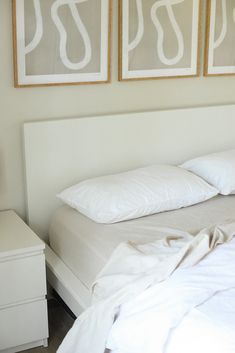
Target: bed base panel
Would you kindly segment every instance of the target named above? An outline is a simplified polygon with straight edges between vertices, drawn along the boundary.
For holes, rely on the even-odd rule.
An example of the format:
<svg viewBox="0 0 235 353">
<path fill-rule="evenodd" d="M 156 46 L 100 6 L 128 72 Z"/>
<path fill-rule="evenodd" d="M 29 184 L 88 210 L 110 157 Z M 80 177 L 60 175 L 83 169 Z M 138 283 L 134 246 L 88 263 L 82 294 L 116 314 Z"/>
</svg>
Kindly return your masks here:
<svg viewBox="0 0 235 353">
<path fill-rule="evenodd" d="M 75 316 L 79 316 L 89 305 L 91 300 L 91 295 L 89 291 L 85 286 L 73 273 L 48 245 L 46 245 L 45 256 L 46 254 L 47 272 L 47 279 L 52 288 L 55 290 L 74 314 Z"/>
</svg>

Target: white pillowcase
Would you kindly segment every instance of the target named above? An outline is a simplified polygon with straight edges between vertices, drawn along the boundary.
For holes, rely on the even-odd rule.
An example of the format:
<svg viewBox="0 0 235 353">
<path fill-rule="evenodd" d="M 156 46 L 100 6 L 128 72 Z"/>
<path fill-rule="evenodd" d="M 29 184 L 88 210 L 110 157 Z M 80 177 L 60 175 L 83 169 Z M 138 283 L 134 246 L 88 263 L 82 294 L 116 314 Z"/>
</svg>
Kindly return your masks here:
<svg viewBox="0 0 235 353">
<path fill-rule="evenodd" d="M 136 218 L 160 212 L 188 206 L 210 199 L 218 193 L 216 189 L 212 187 L 200 178 L 189 172 L 179 167 L 163 165 L 155 165 L 138 169 L 114 175 L 105 176 L 87 180 L 79 183 L 63 191 L 57 195 L 62 201 L 98 223 L 113 223 Z"/>
<path fill-rule="evenodd" d="M 181 165 L 181 167 L 190 171 L 194 173 L 202 178 L 215 187 L 220 193 L 224 195 L 235 194 L 235 149 L 231 150 L 225 151 L 224 152 L 216 153 L 211 154 L 194 159 L 188 161 Z"/>
</svg>

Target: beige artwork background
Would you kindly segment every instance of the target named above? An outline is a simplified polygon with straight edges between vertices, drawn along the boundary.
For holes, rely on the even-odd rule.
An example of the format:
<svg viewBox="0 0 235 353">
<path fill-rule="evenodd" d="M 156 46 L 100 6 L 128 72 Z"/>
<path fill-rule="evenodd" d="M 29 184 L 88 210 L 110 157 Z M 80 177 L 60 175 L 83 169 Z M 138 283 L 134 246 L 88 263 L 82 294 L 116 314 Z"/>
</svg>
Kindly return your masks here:
<svg viewBox="0 0 235 353">
<path fill-rule="evenodd" d="M 235 0 L 208 0 L 207 15 L 206 47 L 205 54 L 205 60 L 204 75 L 224 75 L 235 74 Z M 214 57 L 213 58 L 210 64 L 210 57 Z M 215 12 L 214 11 L 214 5 L 216 5 Z M 219 41 L 219 45 L 214 44 Z"/>
<path fill-rule="evenodd" d="M 226 0 L 227 12 L 227 31 L 224 39 L 220 46 L 214 51 L 214 66 L 235 66 L 235 20 L 234 16 L 235 2 L 234 0 Z M 218 38 L 220 34 L 223 23 L 221 10 L 221 6 L 218 6 L 217 9 L 216 14 L 215 37 Z"/>
<path fill-rule="evenodd" d="M 119 64 L 119 80 L 138 79 L 142 79 L 197 76 L 199 68 L 199 57 L 201 34 L 201 1 L 186 0 L 173 1 L 170 6 L 167 2 L 152 0 L 124 0 L 120 1 L 119 18 Z"/>
<path fill-rule="evenodd" d="M 112 25 L 111 22 L 112 4 L 110 0 L 101 0 L 95 1 L 87 0 L 79 2 L 69 3 L 52 0 L 13 0 L 13 19 L 14 41 L 15 75 L 15 83 L 16 87 L 36 85 L 92 83 L 109 82 L 110 78 L 111 34 Z M 74 9 L 73 13 L 70 5 Z M 31 50 L 27 50 L 31 45 Z M 89 57 L 88 61 L 85 57 Z"/>
<path fill-rule="evenodd" d="M 61 60 L 59 50 L 60 40 L 58 31 L 50 15 L 51 7 L 54 1 L 55 0 L 40 0 L 41 6 L 43 22 L 43 35 L 42 39 L 36 48 L 30 53 L 26 55 L 26 73 L 30 75 L 35 74 L 41 75 L 44 74 L 58 74 L 85 72 L 98 72 L 100 69 L 100 46 L 101 24 L 101 16 L 100 1 L 86 2 L 77 5 L 78 10 L 89 35 L 91 41 L 92 55 L 92 60 L 83 69 L 77 70 L 71 70 L 64 65 Z M 80 33 L 77 29 L 68 6 L 61 6 L 58 12 L 68 36 L 67 48 L 67 52 L 70 60 L 75 63 L 81 61 L 84 55 L 84 43 Z M 36 26 L 35 21 L 35 15 L 32 0 L 25 0 L 25 25 L 26 43 L 29 43 L 34 35 Z"/>
<path fill-rule="evenodd" d="M 152 22 L 150 14 L 151 8 L 156 1 L 157 0 L 145 0 L 146 4 L 143 10 L 144 16 L 144 33 L 143 38 L 137 47 L 130 52 L 129 57 L 129 69 L 132 70 L 152 69 L 159 68 L 163 69 L 170 67 L 163 63 L 158 57 L 156 47 L 158 34 Z M 191 47 L 192 25 L 192 0 L 187 0 L 176 6 L 173 6 L 174 14 L 180 29 L 183 35 L 185 49 L 183 57 L 174 67 L 180 68 L 189 67 L 191 60 Z M 175 33 L 166 11 L 165 7 L 161 7 L 158 12 L 158 17 L 163 25 L 164 33 L 164 37 L 163 48 L 166 56 L 170 58 L 174 57 L 178 51 L 178 46 Z M 136 11 L 136 4 L 134 0 L 129 0 L 130 5 L 129 20 L 129 42 L 132 41 L 136 34 L 138 23 Z M 187 12 L 188 16 L 183 15 Z"/>
</svg>

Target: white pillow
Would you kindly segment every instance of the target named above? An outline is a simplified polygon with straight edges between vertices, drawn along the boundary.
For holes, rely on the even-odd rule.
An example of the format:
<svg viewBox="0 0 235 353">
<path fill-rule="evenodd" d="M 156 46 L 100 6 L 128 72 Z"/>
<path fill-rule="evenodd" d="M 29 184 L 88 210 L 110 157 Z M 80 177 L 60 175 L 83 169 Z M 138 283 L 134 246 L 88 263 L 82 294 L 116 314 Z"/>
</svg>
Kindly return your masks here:
<svg viewBox="0 0 235 353">
<path fill-rule="evenodd" d="M 225 151 L 224 152 L 216 153 L 211 154 L 194 159 L 188 161 L 181 165 L 181 167 L 190 171 L 194 173 L 202 178 L 215 187 L 220 193 L 224 195 L 235 194 L 235 149 L 231 150 Z"/>
<path fill-rule="evenodd" d="M 136 218 L 160 212 L 188 206 L 210 199 L 218 193 L 216 189 L 212 187 L 200 178 L 189 172 L 179 167 L 163 165 L 154 165 L 147 167 L 138 169 L 114 175 L 99 177 L 81 182 L 63 191 L 57 195 L 62 201 L 98 223 L 113 223 Z"/>
</svg>

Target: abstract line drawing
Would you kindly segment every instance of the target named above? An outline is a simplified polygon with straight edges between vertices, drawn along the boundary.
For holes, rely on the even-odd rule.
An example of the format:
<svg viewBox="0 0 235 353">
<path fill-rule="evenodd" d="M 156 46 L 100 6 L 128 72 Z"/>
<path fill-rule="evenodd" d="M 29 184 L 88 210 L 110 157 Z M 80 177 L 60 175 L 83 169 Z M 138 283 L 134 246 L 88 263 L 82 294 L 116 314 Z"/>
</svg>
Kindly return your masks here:
<svg viewBox="0 0 235 353">
<path fill-rule="evenodd" d="M 111 67 L 110 63 L 111 15 L 111 0 L 101 0 L 97 1 L 87 0 L 13 0 L 13 22 L 14 44 L 15 87 L 46 85 L 77 84 L 86 83 L 106 83 L 110 81 L 110 75 Z"/>
<path fill-rule="evenodd" d="M 119 80 L 125 80 L 155 78 L 186 76 L 198 76 L 198 51 L 199 35 L 200 13 L 200 0 L 150 0 L 146 1 L 138 0 L 120 0 L 119 32 L 120 38 Z M 184 20 L 187 15 L 187 21 Z"/>
<path fill-rule="evenodd" d="M 88 0 L 58 0 L 53 3 L 51 10 L 52 19 L 54 23 L 57 28 L 60 35 L 60 56 L 63 63 L 66 67 L 72 70 L 79 70 L 87 66 L 91 59 L 92 55 L 91 42 L 87 31 L 82 21 L 77 8 L 75 5 L 86 1 Z M 63 5 L 68 5 L 77 28 L 80 33 L 84 43 L 85 47 L 85 52 L 84 57 L 81 61 L 77 63 L 73 63 L 69 60 L 67 52 L 67 33 L 65 28 L 58 14 L 58 9 Z"/>
<path fill-rule="evenodd" d="M 35 34 L 32 40 L 25 48 L 25 54 L 27 54 L 31 52 L 37 47 L 41 40 L 43 35 L 43 23 L 41 9 L 40 0 L 33 0 L 35 14 L 36 22 L 36 29 Z"/>
<path fill-rule="evenodd" d="M 174 13 L 172 6 L 183 2 L 185 0 L 176 0 L 172 1 L 166 0 L 158 1 L 152 6 L 151 13 L 151 17 L 154 24 L 156 28 L 158 34 L 157 47 L 158 55 L 162 63 L 166 65 L 174 65 L 179 62 L 182 58 L 184 54 L 184 42 L 183 35 L 178 24 L 176 19 Z M 157 15 L 158 8 L 165 6 L 172 26 L 176 36 L 177 40 L 178 47 L 178 51 L 176 55 L 172 59 L 167 58 L 164 52 L 164 31 L 162 27 L 161 23 Z"/>
<path fill-rule="evenodd" d="M 137 47 L 141 41 L 142 38 L 144 33 L 144 21 L 142 4 L 142 0 L 136 0 L 136 4 L 138 17 L 138 28 L 136 36 L 133 41 L 129 44 L 128 45 L 128 51 L 130 51 Z"/>
<path fill-rule="evenodd" d="M 235 18 L 235 7 L 234 0 L 209 0 L 208 4 L 207 23 L 206 46 L 206 50 L 204 70 L 204 76 L 215 75 L 231 75 L 235 74 L 235 53 L 234 44 L 235 34 L 234 30 Z"/>
<path fill-rule="evenodd" d="M 222 4 L 222 27 L 221 32 L 217 40 L 214 41 L 213 45 L 214 49 L 218 48 L 224 40 L 227 32 L 227 15 L 226 0 L 221 0 Z M 216 8 L 215 9 L 216 11 Z"/>
</svg>

